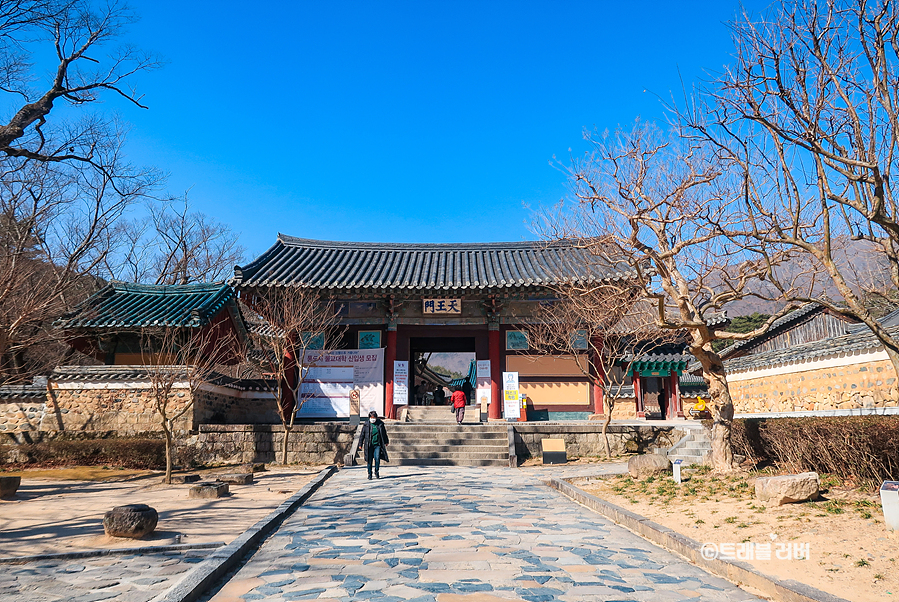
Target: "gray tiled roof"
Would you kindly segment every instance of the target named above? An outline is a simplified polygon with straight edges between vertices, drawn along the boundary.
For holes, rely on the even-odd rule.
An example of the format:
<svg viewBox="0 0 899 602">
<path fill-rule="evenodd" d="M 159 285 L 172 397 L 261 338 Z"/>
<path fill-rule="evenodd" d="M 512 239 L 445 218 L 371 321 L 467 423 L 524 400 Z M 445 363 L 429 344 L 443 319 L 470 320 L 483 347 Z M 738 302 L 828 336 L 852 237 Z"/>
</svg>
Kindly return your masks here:
<svg viewBox="0 0 899 602">
<path fill-rule="evenodd" d="M 33 399 L 41 399 L 46 398 L 47 392 L 46 386 L 37 386 L 30 384 L 25 385 L 12 385 L 0 386 L 0 400 Z"/>
<path fill-rule="evenodd" d="M 812 360 L 839 354 L 845 354 L 873 350 L 882 346 L 865 324 L 856 324 L 850 326 L 851 333 L 841 336 L 824 339 L 790 347 L 753 355 L 749 355 L 725 361 L 725 367 L 728 373 L 736 371 L 766 368 L 791 363 L 802 360 Z M 893 327 L 886 330 L 895 337 L 899 336 L 899 328 Z"/>
<path fill-rule="evenodd" d="M 146 367 L 139 365 L 101 365 L 97 366 L 57 366 L 50 375 L 51 382 L 70 382 L 77 381 L 81 382 L 98 381 L 122 381 L 147 380 L 149 372 Z M 184 366 L 160 366 L 152 369 L 165 368 L 183 373 L 187 370 Z"/>
<path fill-rule="evenodd" d="M 793 325 L 798 321 L 814 313 L 819 313 L 824 311 L 824 307 L 816 303 L 807 303 L 786 314 L 780 318 L 774 321 L 766 332 L 753 338 L 740 340 L 736 341 L 721 352 L 721 357 L 726 358 L 734 353 L 739 349 L 751 344 L 776 335 L 782 327 Z"/>
<path fill-rule="evenodd" d="M 626 262 L 611 263 L 571 243 L 516 242 L 508 243 L 412 244 L 337 242 L 302 239 L 279 234 L 276 244 L 249 265 L 235 268 L 234 286 L 242 287 L 300 286 L 313 288 L 351 290 L 403 289 L 408 290 L 459 290 L 549 286 L 570 282 L 593 282 L 631 278 L 635 274 Z"/>
<path fill-rule="evenodd" d="M 161 286 L 112 282 L 77 306 L 72 312 L 59 319 L 55 324 L 56 328 L 68 329 L 87 328 L 91 329 L 106 328 L 115 329 L 160 326 L 183 327 L 202 327 L 234 298 L 234 291 L 227 284 L 219 283 Z"/>
</svg>

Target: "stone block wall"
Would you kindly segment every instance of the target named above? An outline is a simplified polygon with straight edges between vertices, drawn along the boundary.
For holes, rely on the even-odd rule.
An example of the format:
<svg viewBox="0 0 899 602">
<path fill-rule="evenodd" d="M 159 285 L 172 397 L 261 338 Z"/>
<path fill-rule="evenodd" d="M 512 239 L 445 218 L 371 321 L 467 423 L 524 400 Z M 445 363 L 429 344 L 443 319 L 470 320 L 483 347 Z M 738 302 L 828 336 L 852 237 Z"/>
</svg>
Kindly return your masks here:
<svg viewBox="0 0 899 602">
<path fill-rule="evenodd" d="M 284 440 L 284 428 L 280 425 L 213 425 L 205 424 L 200 426 L 199 433 L 186 439 L 184 445 L 195 448 L 198 460 L 208 463 L 280 462 L 282 445 Z M 288 441 L 288 463 L 329 464 L 341 462 L 352 446 L 356 428 L 346 423 L 299 424 L 294 426 Z"/>
<path fill-rule="evenodd" d="M 729 384 L 737 413 L 792 412 L 827 410 L 848 410 L 864 408 L 895 407 L 899 404 L 899 391 L 895 374 L 889 360 L 861 362 L 854 364 L 779 374 L 767 374 L 758 378 L 731 380 Z"/>
<path fill-rule="evenodd" d="M 605 456 L 605 450 L 601 423 L 593 423 L 581 425 L 565 424 L 514 423 L 516 434 L 516 454 L 521 458 L 542 457 L 541 438 L 564 439 L 568 457 Z M 648 426 L 626 426 L 613 424 L 607 427 L 612 454 L 622 454 L 628 451 L 644 451 L 659 447 L 670 447 L 686 435 L 686 431 L 672 427 Z M 633 442 L 630 450 L 628 450 L 628 442 Z"/>
<path fill-rule="evenodd" d="M 195 393 L 195 424 L 235 424 L 239 425 L 256 424 L 280 424 L 276 400 L 272 397 L 262 393 L 257 393 L 252 396 L 243 395 L 235 391 L 218 387 L 203 388 Z"/>
<path fill-rule="evenodd" d="M 32 432 L 40 430 L 40 425 L 46 412 L 46 406 L 45 399 L 30 397 L 19 397 L 17 398 L 0 398 L 0 433 L 11 433 Z"/>
<path fill-rule="evenodd" d="M 127 436 L 161 429 L 160 417 L 156 411 L 152 392 L 147 388 L 50 388 L 45 412 L 38 429 L 46 432 L 64 431 L 111 432 Z M 167 410 L 176 415 L 191 399 L 189 389 L 173 389 Z M 195 428 L 193 413 L 189 410 L 176 423 L 175 430 L 181 435 Z"/>
</svg>

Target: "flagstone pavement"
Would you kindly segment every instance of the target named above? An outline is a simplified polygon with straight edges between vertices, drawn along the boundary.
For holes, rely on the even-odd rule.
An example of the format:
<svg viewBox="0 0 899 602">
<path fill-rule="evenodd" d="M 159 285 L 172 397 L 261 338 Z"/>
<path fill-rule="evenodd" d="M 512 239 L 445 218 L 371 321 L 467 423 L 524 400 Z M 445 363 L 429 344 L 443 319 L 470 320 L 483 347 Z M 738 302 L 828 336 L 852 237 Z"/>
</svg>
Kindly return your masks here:
<svg viewBox="0 0 899 602">
<path fill-rule="evenodd" d="M 407 466 L 384 468 L 381 480 L 367 481 L 365 467 L 343 469 L 326 482 L 249 560 L 212 598 L 212 602 L 323 600 L 350 600 L 436 602 L 561 601 L 673 601 L 736 602 L 757 598 L 624 530 L 539 483 L 540 472 L 492 468 Z"/>
</svg>

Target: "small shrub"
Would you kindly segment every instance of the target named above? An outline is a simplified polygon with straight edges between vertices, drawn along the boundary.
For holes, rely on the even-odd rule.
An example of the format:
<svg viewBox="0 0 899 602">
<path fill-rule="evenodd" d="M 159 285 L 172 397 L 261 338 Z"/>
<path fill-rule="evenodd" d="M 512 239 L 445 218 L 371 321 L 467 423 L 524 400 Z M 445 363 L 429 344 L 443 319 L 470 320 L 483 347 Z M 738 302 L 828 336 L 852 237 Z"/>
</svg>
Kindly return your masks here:
<svg viewBox="0 0 899 602">
<path fill-rule="evenodd" d="M 729 517 L 728 517 L 723 521 L 726 523 L 731 524 L 736 523 L 737 519 L 737 517 L 733 516 Z"/>
<path fill-rule="evenodd" d="M 866 567 L 871 565 L 865 559 L 861 559 L 857 561 L 856 560 L 855 565 L 857 567 Z"/>
</svg>

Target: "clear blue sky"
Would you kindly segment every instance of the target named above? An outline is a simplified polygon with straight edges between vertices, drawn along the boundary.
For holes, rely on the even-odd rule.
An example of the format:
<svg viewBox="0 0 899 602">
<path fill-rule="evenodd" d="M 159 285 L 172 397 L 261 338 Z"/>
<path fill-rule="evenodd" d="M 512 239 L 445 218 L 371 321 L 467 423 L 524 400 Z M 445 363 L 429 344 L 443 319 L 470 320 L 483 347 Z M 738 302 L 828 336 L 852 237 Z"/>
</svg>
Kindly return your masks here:
<svg viewBox="0 0 899 602">
<path fill-rule="evenodd" d="M 194 207 L 234 227 L 252 257 L 270 247 L 279 231 L 301 237 L 343 240 L 415 242 L 511 241 L 531 238 L 529 206 L 554 203 L 566 193 L 564 175 L 549 165 L 551 158 L 583 150 L 582 128 L 627 126 L 636 118 L 663 119 L 660 99 L 680 89 L 680 77 L 690 83 L 730 61 L 730 38 L 725 24 L 740 7 L 736 1 L 550 2 L 228 2 L 145 0 L 132 4 L 142 18 L 126 39 L 165 57 L 167 66 L 137 79 L 149 111 L 121 107 L 124 118 L 132 124 L 129 153 L 135 162 L 155 165 L 170 174 L 169 189 L 173 194 L 190 188 Z"/>
</svg>

